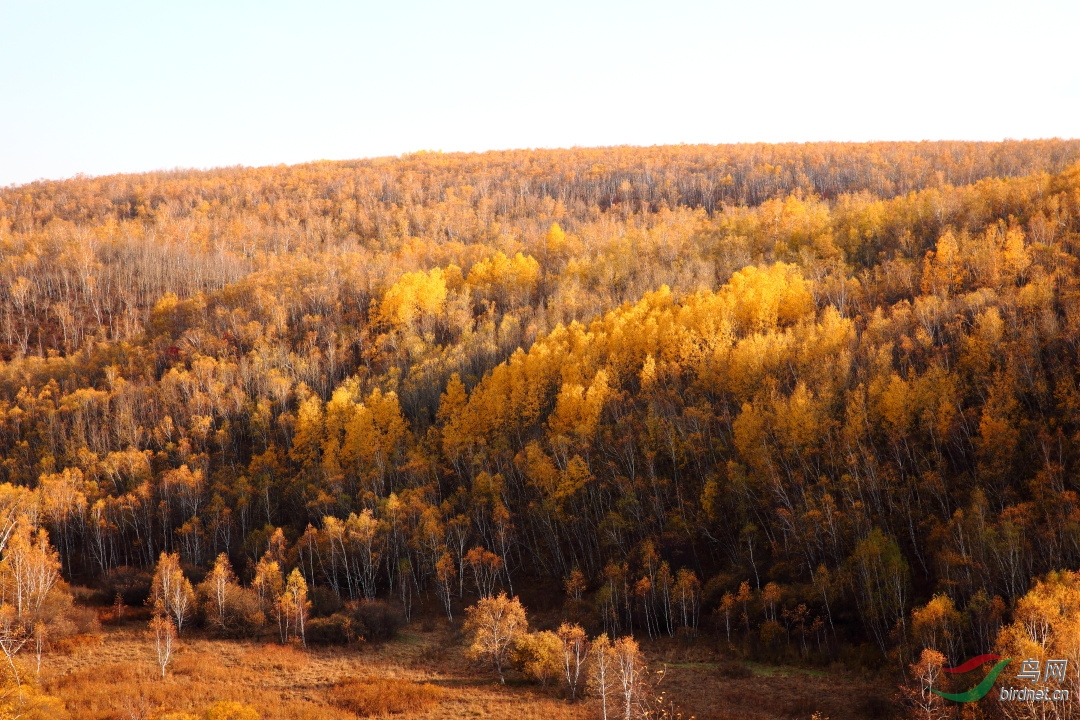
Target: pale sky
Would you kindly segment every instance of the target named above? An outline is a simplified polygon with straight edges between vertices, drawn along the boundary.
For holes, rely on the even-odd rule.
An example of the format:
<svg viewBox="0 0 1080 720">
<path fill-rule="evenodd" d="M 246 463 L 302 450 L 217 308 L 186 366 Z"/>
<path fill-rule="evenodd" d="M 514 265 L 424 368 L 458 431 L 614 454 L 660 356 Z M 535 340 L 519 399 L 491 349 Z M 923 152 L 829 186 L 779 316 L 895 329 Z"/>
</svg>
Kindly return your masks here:
<svg viewBox="0 0 1080 720">
<path fill-rule="evenodd" d="M 1080 137 L 1080 1 L 1016 1 L 698 2 L 405 2 L 230 2 L 119 2 L 0 0 L 0 185 L 50 178 L 172 168 L 270 164 L 392 155 L 410 151 L 763 141 L 981 139 Z"/>
</svg>

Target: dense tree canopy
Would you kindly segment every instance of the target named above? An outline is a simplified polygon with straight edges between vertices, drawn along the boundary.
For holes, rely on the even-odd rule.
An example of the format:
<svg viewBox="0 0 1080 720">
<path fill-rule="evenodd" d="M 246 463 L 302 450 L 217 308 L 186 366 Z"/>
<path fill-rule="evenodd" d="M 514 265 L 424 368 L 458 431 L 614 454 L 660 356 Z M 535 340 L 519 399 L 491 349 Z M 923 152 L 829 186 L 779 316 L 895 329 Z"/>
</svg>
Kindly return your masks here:
<svg viewBox="0 0 1080 720">
<path fill-rule="evenodd" d="M 546 582 L 590 606 L 609 632 L 694 633 L 705 616 L 721 635 L 827 654 L 846 641 L 891 647 L 915 632 L 912 608 L 945 596 L 984 648 L 1038 573 L 1080 565 L 1078 450 L 1080 142 L 1041 142 L 623 148 L 441 155 L 269 168 L 83 178 L 0 189 L 0 479 L 11 494 L 28 489 L 69 581 L 97 584 L 126 566 L 152 570 L 164 554 L 187 567 L 216 572 L 217 622 L 226 625 L 225 588 L 270 578 L 353 600 L 431 596 L 452 613 L 454 598 Z M 297 600 L 293 627 L 303 629 L 305 600 Z"/>
</svg>

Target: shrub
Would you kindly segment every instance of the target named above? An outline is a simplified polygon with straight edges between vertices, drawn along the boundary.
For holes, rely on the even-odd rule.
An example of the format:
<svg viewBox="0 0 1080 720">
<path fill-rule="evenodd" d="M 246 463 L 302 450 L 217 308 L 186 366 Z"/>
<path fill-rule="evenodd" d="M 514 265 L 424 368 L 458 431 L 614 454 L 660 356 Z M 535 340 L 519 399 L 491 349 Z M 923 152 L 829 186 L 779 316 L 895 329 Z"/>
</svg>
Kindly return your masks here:
<svg viewBox="0 0 1080 720">
<path fill-rule="evenodd" d="M 74 604 L 73 597 L 68 591 L 65 583 L 59 582 L 46 597 L 37 610 L 34 626 L 27 626 L 27 630 L 34 633 L 28 648 L 42 650 L 49 649 L 66 653 L 71 651 L 78 642 L 85 641 L 98 634 L 100 627 L 96 612 L 90 607 Z M 44 630 L 43 634 L 36 631 Z"/>
<path fill-rule="evenodd" d="M 742 679 L 754 676 L 751 670 L 738 662 L 729 661 L 721 664 L 718 669 L 717 672 L 720 677 L 732 679 Z"/>
<path fill-rule="evenodd" d="M 339 595 L 330 588 L 323 586 L 318 586 L 309 591 L 309 599 L 311 603 L 310 615 L 312 618 L 321 617 L 328 617 L 343 610 L 344 605 Z"/>
<path fill-rule="evenodd" d="M 401 611 L 385 602 L 378 600 L 365 600 L 351 606 L 349 614 L 353 622 L 354 631 L 361 637 L 371 642 L 382 642 L 392 639 L 405 622 Z"/>
<path fill-rule="evenodd" d="M 257 594 L 252 589 L 236 586 L 228 593 L 226 601 L 226 614 L 227 620 L 224 634 L 231 637 L 251 637 L 259 634 L 266 622 L 265 616 L 261 609 Z"/>
<path fill-rule="evenodd" d="M 331 696 L 333 704 L 364 717 L 401 713 L 414 713 L 421 712 L 433 706 L 446 697 L 446 690 L 427 683 L 416 683 L 406 680 L 381 678 L 376 680 L 364 680 L 346 679 L 331 688 Z"/>
<path fill-rule="evenodd" d="M 256 710 L 250 706 L 246 706 L 238 702 L 225 701 L 215 703 L 208 711 L 206 715 L 206 720 L 260 720 L 260 716 Z"/>
<path fill-rule="evenodd" d="M 557 682 L 563 672 L 564 657 L 563 652 L 563 643 L 555 633 L 550 631 L 521 634 L 515 641 L 515 650 L 514 657 L 516 666 L 520 668 L 526 676 L 546 686 L 553 680 Z"/>
<path fill-rule="evenodd" d="M 0 668 L 0 718 L 19 718 L 23 720 L 50 720 L 69 717 L 65 711 L 63 701 L 59 698 L 47 695 L 32 681 L 23 680 L 20 687 L 6 662 Z"/>
<path fill-rule="evenodd" d="M 352 616 L 342 613 L 336 613 L 328 617 L 310 618 L 306 625 L 306 639 L 309 644 L 326 645 L 343 645 L 356 640 L 358 636 Z"/>
<path fill-rule="evenodd" d="M 149 572 L 128 566 L 120 566 L 109 571 L 104 582 L 104 588 L 108 597 L 115 597 L 118 593 L 123 599 L 125 604 L 129 606 L 142 606 L 149 597 L 150 593 L 152 576 Z"/>
</svg>

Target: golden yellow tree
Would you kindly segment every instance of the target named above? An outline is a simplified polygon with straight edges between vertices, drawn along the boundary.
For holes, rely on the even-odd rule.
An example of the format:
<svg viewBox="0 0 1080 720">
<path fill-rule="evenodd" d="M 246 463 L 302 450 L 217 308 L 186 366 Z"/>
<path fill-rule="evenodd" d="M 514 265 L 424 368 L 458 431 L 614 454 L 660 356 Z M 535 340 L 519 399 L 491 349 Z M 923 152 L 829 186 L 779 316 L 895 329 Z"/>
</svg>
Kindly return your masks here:
<svg viewBox="0 0 1080 720">
<path fill-rule="evenodd" d="M 550 631 L 541 631 L 533 633 L 523 633 L 516 639 L 514 649 L 515 659 L 520 665 L 525 675 L 539 682 L 544 686 L 561 675 L 562 671 L 562 642 L 556 634 Z"/>
<path fill-rule="evenodd" d="M 200 586 L 200 590 L 204 598 L 206 616 L 212 619 L 220 629 L 225 629 L 227 622 L 227 611 L 230 598 L 239 588 L 236 577 L 226 554 L 221 553 L 215 561 L 214 565 Z"/>
<path fill-rule="evenodd" d="M 291 631 L 294 637 L 298 637 L 302 645 L 306 647 L 305 627 L 310 604 L 307 599 L 308 591 L 307 583 L 298 568 L 294 568 L 287 578 L 285 589 L 279 600 L 285 620 L 285 636 L 288 637 Z"/>
<path fill-rule="evenodd" d="M 616 672 L 615 652 L 606 633 L 594 639 L 590 645 L 589 653 L 592 659 L 589 667 L 588 686 L 593 695 L 598 699 L 601 711 L 601 720 L 608 720 L 609 714 L 609 704 L 614 711 Z"/>
<path fill-rule="evenodd" d="M 613 667 L 617 681 L 617 693 L 620 698 L 624 720 L 631 720 L 638 712 L 644 702 L 647 688 L 647 669 L 638 643 L 631 636 L 625 636 L 616 640 L 612 645 L 613 659 Z"/>
<path fill-rule="evenodd" d="M 483 598 L 475 605 L 467 609 L 464 631 L 471 638 L 467 653 L 471 659 L 490 662 L 498 674 L 501 683 L 505 684 L 504 670 L 510 651 L 518 637 L 528 630 L 526 612 L 517 597 L 508 598 L 504 592 L 496 596 Z"/>
<path fill-rule="evenodd" d="M 919 661 L 909 666 L 909 683 L 901 688 L 901 701 L 911 710 L 911 716 L 916 720 L 940 720 L 952 716 L 953 712 L 944 699 L 933 692 L 941 674 L 941 670 L 945 662 L 945 656 L 937 650 L 927 648 L 922 650 Z"/>
<path fill-rule="evenodd" d="M 1038 661 L 1039 668 L 1046 669 L 1048 660 L 1065 660 L 1068 671 L 1052 688 L 1068 690 L 1071 698 L 1080 696 L 1080 675 L 1074 670 L 1080 666 L 1080 573 L 1066 570 L 1051 573 L 1036 581 L 1034 586 L 1017 602 L 1013 622 L 999 630 L 996 652 L 1020 660 L 1033 659 Z M 1003 703 L 1003 708 L 1009 716 L 1017 718 L 1041 718 L 1044 709 L 1039 707 L 1040 703 Z M 1063 706 L 1064 717 L 1075 717 L 1074 703 L 1070 701 Z"/>
<path fill-rule="evenodd" d="M 589 645 L 585 631 L 580 625 L 563 622 L 559 627 L 556 634 L 561 644 L 564 676 L 570 691 L 572 701 L 576 700 L 580 677 L 589 653 Z"/>
<path fill-rule="evenodd" d="M 155 613 L 172 616 L 175 620 L 175 631 L 178 636 L 181 632 L 184 622 L 189 618 L 194 607 L 195 595 L 191 583 L 183 574 L 178 553 L 169 554 L 162 552 L 152 580 L 150 599 Z"/>
</svg>

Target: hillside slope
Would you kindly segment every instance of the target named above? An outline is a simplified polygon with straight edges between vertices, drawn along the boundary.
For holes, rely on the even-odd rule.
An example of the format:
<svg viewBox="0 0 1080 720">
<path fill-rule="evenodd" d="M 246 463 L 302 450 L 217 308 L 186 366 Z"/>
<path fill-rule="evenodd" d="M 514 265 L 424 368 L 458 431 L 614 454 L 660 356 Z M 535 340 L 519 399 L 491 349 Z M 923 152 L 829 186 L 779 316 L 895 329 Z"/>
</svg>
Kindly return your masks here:
<svg viewBox="0 0 1080 720">
<path fill-rule="evenodd" d="M 178 552 L 189 576 L 198 581 L 222 552 L 247 584 L 267 557 L 336 599 L 384 598 L 408 608 L 418 596 L 452 615 L 486 586 L 569 595 L 595 630 L 656 636 L 711 633 L 753 655 L 827 661 L 863 644 L 878 656 L 915 642 L 910 611 L 943 593 L 964 621 L 956 650 L 986 650 L 1035 575 L 1080 564 L 1080 509 L 1076 492 L 1079 309 L 1080 143 L 1040 142 L 629 148 L 414 156 L 361 162 L 76 179 L 3 189 L 0 193 L 0 473 L 6 502 L 48 530 L 68 580 L 117 590 L 120 576 L 147 583 L 161 552 Z"/>
</svg>

